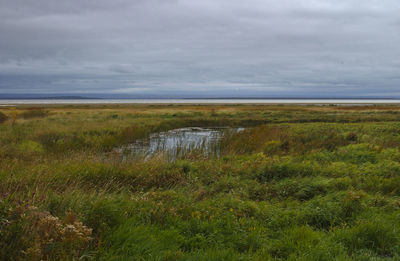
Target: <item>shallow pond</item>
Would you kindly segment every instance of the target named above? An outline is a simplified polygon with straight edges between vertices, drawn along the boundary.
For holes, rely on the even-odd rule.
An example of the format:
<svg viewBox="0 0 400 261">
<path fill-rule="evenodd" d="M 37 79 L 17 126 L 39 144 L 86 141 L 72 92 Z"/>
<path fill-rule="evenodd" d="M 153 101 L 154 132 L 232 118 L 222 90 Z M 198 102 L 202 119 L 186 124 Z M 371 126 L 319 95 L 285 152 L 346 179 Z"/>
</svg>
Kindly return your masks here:
<svg viewBox="0 0 400 261">
<path fill-rule="evenodd" d="M 184 128 L 174 129 L 169 131 L 151 134 L 148 139 L 138 140 L 136 142 L 118 148 L 118 152 L 123 154 L 125 157 L 130 156 L 136 156 L 149 157 L 160 154 L 164 154 L 173 159 L 186 154 L 194 152 L 210 155 L 219 155 L 219 145 L 218 141 L 226 134 L 238 132 L 244 130 L 244 128 L 229 128 L 225 127 L 213 128 L 187 127 L 189 128 Z"/>
</svg>

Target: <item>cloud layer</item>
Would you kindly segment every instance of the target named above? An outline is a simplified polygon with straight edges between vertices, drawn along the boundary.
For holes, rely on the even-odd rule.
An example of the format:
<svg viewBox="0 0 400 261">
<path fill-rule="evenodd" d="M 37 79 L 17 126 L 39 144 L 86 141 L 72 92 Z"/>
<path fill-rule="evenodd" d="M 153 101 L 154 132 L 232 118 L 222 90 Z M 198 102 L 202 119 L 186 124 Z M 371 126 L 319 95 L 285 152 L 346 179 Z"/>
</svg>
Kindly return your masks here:
<svg viewBox="0 0 400 261">
<path fill-rule="evenodd" d="M 400 96 L 400 2 L 396 0 L 229 0 L 74 0 L 66 1 L 42 0 L 31 1 L 15 0 L 0 0 L 0 93 L 105 93 L 154 94 L 176 96 L 383 96 L 391 97 Z"/>
</svg>

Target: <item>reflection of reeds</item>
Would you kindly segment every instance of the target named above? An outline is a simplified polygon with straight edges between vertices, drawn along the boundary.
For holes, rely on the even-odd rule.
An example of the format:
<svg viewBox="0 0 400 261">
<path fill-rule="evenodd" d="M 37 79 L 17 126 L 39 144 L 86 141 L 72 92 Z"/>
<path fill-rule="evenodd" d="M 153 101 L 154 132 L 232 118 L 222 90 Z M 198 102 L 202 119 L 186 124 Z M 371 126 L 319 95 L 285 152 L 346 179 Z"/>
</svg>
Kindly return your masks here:
<svg viewBox="0 0 400 261">
<path fill-rule="evenodd" d="M 235 133 L 240 129 L 220 128 L 211 129 L 193 128 L 187 128 L 183 129 L 180 129 L 153 134 L 147 139 L 138 140 L 134 143 L 121 149 L 121 151 L 125 158 L 128 157 L 139 159 L 148 159 L 161 156 L 172 162 L 177 159 L 207 158 L 218 157 L 221 155 L 221 146 L 220 139 L 233 133 Z M 203 137 L 198 137 L 195 135 L 200 135 L 199 131 Z"/>
</svg>

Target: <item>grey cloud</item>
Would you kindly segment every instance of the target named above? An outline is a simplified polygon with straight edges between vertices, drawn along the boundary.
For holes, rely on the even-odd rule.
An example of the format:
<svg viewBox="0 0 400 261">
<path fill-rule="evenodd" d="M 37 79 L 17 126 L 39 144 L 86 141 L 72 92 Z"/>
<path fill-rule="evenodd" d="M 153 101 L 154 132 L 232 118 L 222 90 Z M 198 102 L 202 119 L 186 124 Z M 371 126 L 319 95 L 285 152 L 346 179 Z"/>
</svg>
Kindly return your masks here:
<svg viewBox="0 0 400 261">
<path fill-rule="evenodd" d="M 17 0 L 0 0 L 0 92 L 37 92 L 64 93 L 68 91 L 81 92 L 173 93 L 179 95 L 206 93 L 210 95 L 245 95 L 249 93 L 264 95 L 300 95 L 309 96 L 319 92 L 328 95 L 395 95 L 399 87 L 400 27 L 400 2 L 393 0 L 306 0 L 302 1 L 286 0 L 251 0 L 247 1 L 231 0 L 129 0 L 106 1 L 75 0 L 59 2 L 48 0 L 27 1 Z"/>
</svg>

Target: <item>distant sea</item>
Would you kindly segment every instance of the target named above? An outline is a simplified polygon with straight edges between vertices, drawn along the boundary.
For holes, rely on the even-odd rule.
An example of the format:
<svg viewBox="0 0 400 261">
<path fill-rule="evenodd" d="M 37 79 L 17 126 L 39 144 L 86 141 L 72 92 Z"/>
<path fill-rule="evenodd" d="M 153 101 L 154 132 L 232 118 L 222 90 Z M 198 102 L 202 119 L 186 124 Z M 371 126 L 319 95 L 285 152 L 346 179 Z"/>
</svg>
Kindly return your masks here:
<svg viewBox="0 0 400 261">
<path fill-rule="evenodd" d="M 0 99 L 0 105 L 3 106 L 38 104 L 341 104 L 345 105 L 358 104 L 400 104 L 400 99 Z"/>
</svg>

